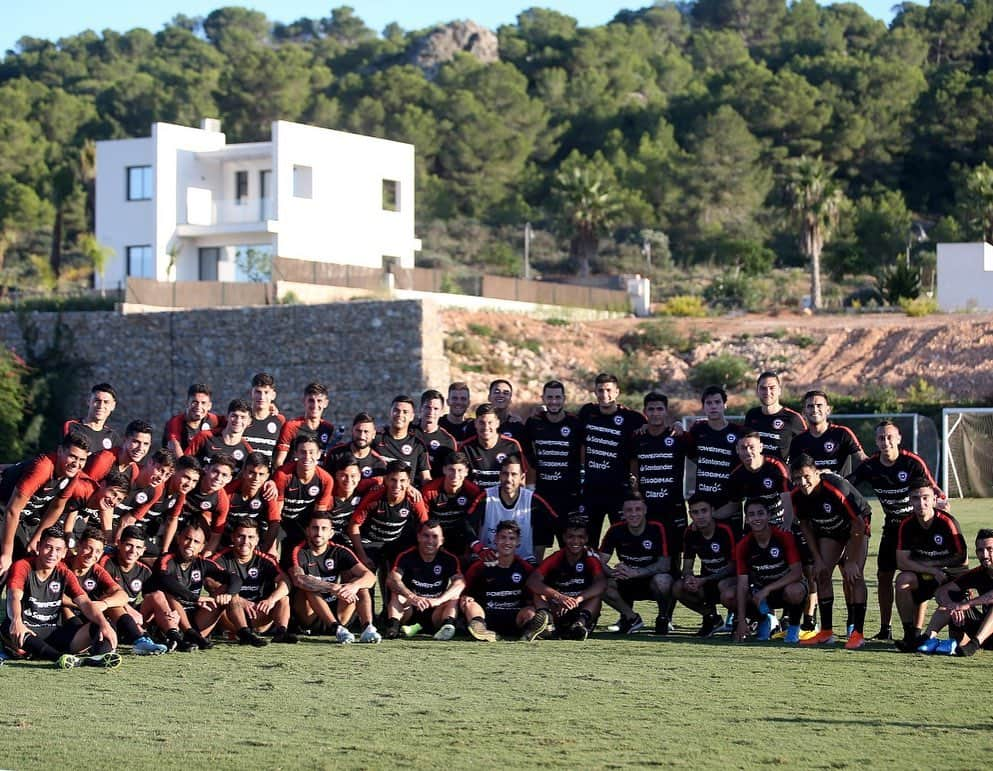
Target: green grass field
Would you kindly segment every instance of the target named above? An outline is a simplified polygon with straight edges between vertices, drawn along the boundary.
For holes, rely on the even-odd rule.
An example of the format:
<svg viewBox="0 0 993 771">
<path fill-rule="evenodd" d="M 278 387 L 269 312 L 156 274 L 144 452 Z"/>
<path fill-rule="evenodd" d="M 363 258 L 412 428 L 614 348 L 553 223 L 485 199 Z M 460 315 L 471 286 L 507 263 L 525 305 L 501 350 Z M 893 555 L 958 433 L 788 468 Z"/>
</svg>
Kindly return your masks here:
<svg viewBox="0 0 993 771">
<path fill-rule="evenodd" d="M 258 650 L 223 644 L 211 651 L 140 659 L 128 656 L 118 670 L 81 669 L 65 672 L 37 663 L 10 662 L 0 669 L 0 767 L 16 769 L 88 768 L 282 768 L 477 767 L 482 768 L 678 766 L 738 768 L 782 765 L 803 768 L 979 768 L 993 748 L 993 706 L 987 692 L 993 677 L 993 653 L 966 659 L 897 654 L 891 645 L 872 643 L 862 651 L 795 649 L 779 643 L 732 644 L 724 637 L 702 642 L 688 637 L 700 619 L 684 610 L 675 617 L 682 631 L 661 641 L 648 632 L 619 640 L 602 631 L 585 643 L 550 641 L 536 643 L 388 642 L 378 646 L 336 646 L 321 639 Z M 987 501 L 952 501 L 970 545 L 979 526 L 993 524 Z M 878 628 L 874 588 L 870 587 L 869 633 Z M 608 608 L 600 623 L 609 624 L 616 615 Z M 641 615 L 655 617 L 646 604 Z"/>
</svg>

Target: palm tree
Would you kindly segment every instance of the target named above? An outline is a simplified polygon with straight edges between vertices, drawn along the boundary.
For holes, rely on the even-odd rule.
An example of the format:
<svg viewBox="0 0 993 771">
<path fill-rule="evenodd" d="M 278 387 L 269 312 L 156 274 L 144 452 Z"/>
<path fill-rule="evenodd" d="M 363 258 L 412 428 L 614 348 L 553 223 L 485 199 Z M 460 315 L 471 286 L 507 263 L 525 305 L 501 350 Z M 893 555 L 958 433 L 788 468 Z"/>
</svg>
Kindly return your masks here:
<svg viewBox="0 0 993 771">
<path fill-rule="evenodd" d="M 591 161 L 570 155 L 555 177 L 554 193 L 563 222 L 571 234 L 570 247 L 571 256 L 577 261 L 580 276 L 590 275 L 591 262 L 597 257 L 599 236 L 613 225 L 621 212 L 623 205 L 611 179 Z"/>
<path fill-rule="evenodd" d="M 816 310 L 822 306 L 822 295 L 820 269 L 820 257 L 826 243 L 830 240 L 838 223 L 841 208 L 845 199 L 843 192 L 834 180 L 834 170 L 820 158 L 802 156 L 789 162 L 784 178 L 784 191 L 786 203 L 800 232 L 800 247 L 803 254 L 809 258 L 811 273 L 811 306 Z"/>
</svg>

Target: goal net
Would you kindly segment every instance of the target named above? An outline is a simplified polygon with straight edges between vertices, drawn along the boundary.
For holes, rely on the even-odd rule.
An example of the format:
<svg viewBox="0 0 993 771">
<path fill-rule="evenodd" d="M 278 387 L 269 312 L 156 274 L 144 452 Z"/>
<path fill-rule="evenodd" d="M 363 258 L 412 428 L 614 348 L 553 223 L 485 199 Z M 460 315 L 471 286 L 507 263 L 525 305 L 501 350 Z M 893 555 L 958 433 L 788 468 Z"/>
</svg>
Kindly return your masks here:
<svg viewBox="0 0 993 771">
<path fill-rule="evenodd" d="M 943 447 L 942 454 L 943 486 L 949 497 L 993 497 L 993 408 L 945 408 L 943 412 L 942 421 Z"/>
</svg>

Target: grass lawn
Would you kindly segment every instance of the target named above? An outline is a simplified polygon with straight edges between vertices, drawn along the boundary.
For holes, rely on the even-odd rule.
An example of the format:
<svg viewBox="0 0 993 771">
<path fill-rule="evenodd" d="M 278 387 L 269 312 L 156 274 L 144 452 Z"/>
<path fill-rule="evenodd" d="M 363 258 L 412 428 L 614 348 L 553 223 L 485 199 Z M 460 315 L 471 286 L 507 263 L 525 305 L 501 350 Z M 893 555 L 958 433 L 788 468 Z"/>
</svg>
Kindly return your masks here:
<svg viewBox="0 0 993 771">
<path fill-rule="evenodd" d="M 0 669 L 0 767 L 18 769 L 85 768 L 292 768 L 445 767 L 514 768 L 560 766 L 577 769 L 630 766 L 838 768 L 856 766 L 915 768 L 978 768 L 993 749 L 993 706 L 987 694 L 993 675 L 993 653 L 966 659 L 897 654 L 890 644 L 872 643 L 862 651 L 796 649 L 775 643 L 732 644 L 724 637 L 702 642 L 690 637 L 700 618 L 684 610 L 675 616 L 681 632 L 662 640 L 646 632 L 619 640 L 602 631 L 585 643 L 550 641 L 536 643 L 388 642 L 378 646 L 338 646 L 321 639 L 258 650 L 220 643 L 213 651 L 141 659 L 127 656 L 120 669 L 59 671 L 38 663 L 10 662 Z M 952 501 L 971 548 L 977 528 L 993 525 L 988 501 Z M 874 588 L 870 584 L 869 634 L 879 627 Z M 608 608 L 600 623 L 609 624 L 616 615 Z M 646 604 L 641 615 L 654 618 L 654 610 Z"/>
</svg>

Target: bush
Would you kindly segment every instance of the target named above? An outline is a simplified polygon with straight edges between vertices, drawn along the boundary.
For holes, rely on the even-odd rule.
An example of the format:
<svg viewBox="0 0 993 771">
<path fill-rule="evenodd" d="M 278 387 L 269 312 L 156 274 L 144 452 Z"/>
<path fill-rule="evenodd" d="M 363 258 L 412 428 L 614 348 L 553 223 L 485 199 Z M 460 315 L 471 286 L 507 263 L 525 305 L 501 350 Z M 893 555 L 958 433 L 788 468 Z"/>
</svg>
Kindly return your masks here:
<svg viewBox="0 0 993 771">
<path fill-rule="evenodd" d="M 680 295 L 669 298 L 660 306 L 659 311 L 660 315 L 668 316 L 691 317 L 703 317 L 707 315 L 708 311 L 702 297 L 691 295 Z"/>
<path fill-rule="evenodd" d="M 642 357 L 635 354 L 599 361 L 597 372 L 606 372 L 613 373 L 618 379 L 618 384 L 622 393 L 631 394 L 644 394 L 657 386 L 659 380 L 657 371 Z M 591 381 L 595 378 L 595 373 L 591 373 L 587 379 Z"/>
<path fill-rule="evenodd" d="M 755 280 L 744 275 L 733 276 L 726 275 L 716 278 L 704 291 L 704 299 L 710 304 L 727 309 L 740 309 L 749 310 L 759 308 L 763 302 L 762 294 Z"/>
<path fill-rule="evenodd" d="M 920 317 L 936 313 L 939 310 L 937 301 L 931 297 L 921 296 L 914 299 L 902 298 L 899 301 L 900 308 L 910 317 Z"/>
<path fill-rule="evenodd" d="M 707 359 L 693 369 L 688 378 L 691 385 L 698 390 L 713 384 L 718 384 L 729 390 L 741 387 L 747 384 L 752 368 L 746 360 L 732 354 L 720 354 Z"/>
<path fill-rule="evenodd" d="M 25 452 L 20 421 L 28 410 L 28 396 L 24 381 L 28 369 L 22 360 L 6 347 L 0 347 L 0 449 L 0 458 L 5 462 L 14 462 L 20 460 Z"/>
<path fill-rule="evenodd" d="M 686 351 L 691 342 L 677 331 L 673 324 L 667 321 L 641 322 L 634 330 L 623 335 L 619 341 L 619 345 L 626 355 L 638 352 L 652 353 L 670 349 L 678 351 Z"/>
</svg>

